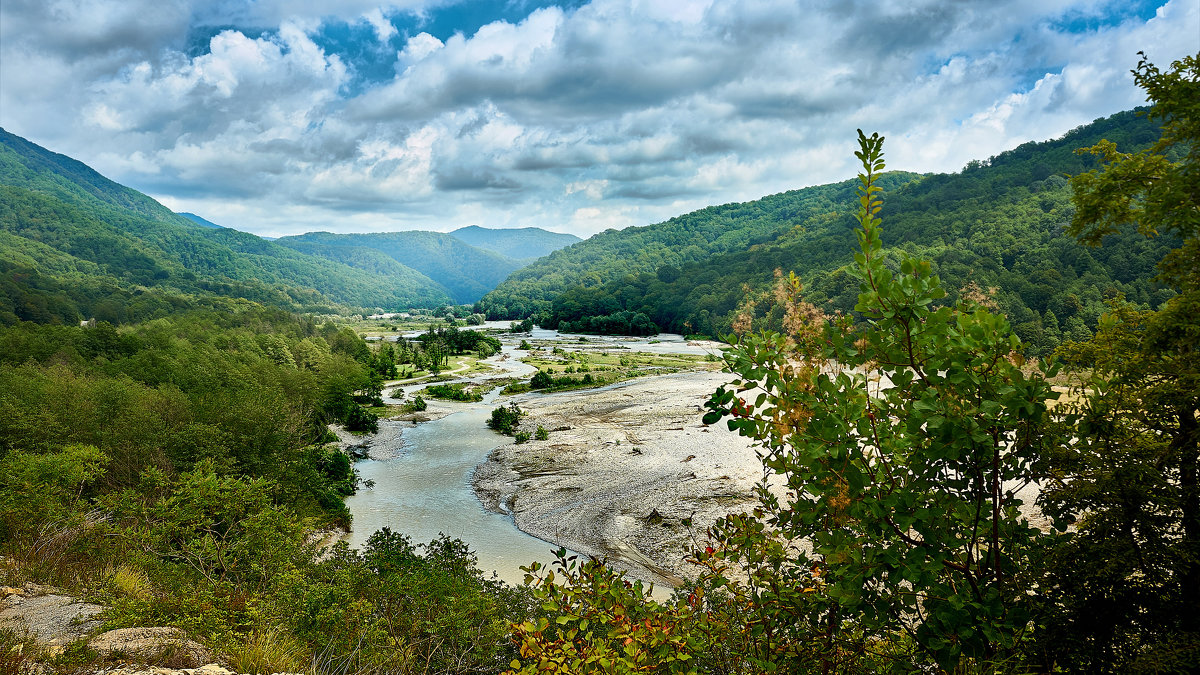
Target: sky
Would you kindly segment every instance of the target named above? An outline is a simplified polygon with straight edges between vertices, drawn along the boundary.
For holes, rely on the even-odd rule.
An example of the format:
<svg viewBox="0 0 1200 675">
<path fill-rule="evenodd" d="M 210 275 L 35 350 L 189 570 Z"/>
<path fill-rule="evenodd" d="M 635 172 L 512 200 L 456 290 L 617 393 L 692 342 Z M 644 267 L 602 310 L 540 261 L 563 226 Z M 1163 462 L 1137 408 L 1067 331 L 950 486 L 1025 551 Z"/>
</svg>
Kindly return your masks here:
<svg viewBox="0 0 1200 675">
<path fill-rule="evenodd" d="M 1075 127 L 1146 102 L 1130 75 L 1141 50 L 1159 67 L 1200 50 L 1200 0 L 591 0 L 397 0 L 5 0 L 0 6 L 0 127 L 78 160 L 174 209 L 268 237 L 312 231 L 353 232 L 535 226 L 585 237 L 605 229 L 650 224 L 709 205 L 734 202 L 855 176 L 855 128 L 883 134 L 889 169 L 949 172 L 1027 141 L 1055 138 Z"/>
</svg>

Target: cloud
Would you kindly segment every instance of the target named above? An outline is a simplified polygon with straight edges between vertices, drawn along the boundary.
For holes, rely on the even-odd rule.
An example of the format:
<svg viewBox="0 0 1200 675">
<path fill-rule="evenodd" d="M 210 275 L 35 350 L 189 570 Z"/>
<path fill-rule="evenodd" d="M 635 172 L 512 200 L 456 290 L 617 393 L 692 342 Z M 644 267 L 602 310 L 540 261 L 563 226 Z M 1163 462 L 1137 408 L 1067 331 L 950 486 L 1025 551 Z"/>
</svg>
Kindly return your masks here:
<svg viewBox="0 0 1200 675">
<path fill-rule="evenodd" d="M 9 0 L 0 6 L 0 125 L 84 161 L 119 180 L 218 222 L 273 235 L 315 229 L 348 231 L 411 227 L 446 230 L 465 224 L 550 227 L 586 235 L 601 229 L 655 222 L 687 210 L 851 177 L 854 128 L 880 131 L 888 136 L 889 167 L 923 171 L 950 171 L 1028 140 L 1042 140 L 1143 101 L 1128 73 L 1142 48 L 1160 66 L 1195 50 L 1200 11 L 1195 0 L 1173 0 L 1155 10 L 1103 0 L 1014 0 L 998 4 L 946 0 L 848 2 L 595 0 L 573 7 L 537 6 L 517 19 L 483 20 L 460 32 L 444 31 L 444 21 L 469 7 L 451 2 L 116 0 Z"/>
</svg>

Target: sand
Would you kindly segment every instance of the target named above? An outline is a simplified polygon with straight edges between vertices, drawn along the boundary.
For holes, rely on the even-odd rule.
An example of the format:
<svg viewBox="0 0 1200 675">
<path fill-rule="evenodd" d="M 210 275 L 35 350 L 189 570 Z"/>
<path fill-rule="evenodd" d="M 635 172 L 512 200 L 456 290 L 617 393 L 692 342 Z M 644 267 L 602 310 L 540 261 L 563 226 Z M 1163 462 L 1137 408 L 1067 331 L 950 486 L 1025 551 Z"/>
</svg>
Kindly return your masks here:
<svg viewBox="0 0 1200 675">
<path fill-rule="evenodd" d="M 751 490 L 763 477 L 763 467 L 749 441 L 727 430 L 723 422 L 707 427 L 701 423 L 704 401 L 731 376 L 718 372 L 692 372 L 639 379 L 601 390 L 517 398 L 518 404 L 527 414 L 520 427 L 531 432 L 540 425 L 551 431 L 548 440 L 506 445 L 495 450 L 475 472 L 474 485 L 481 502 L 490 509 L 512 514 L 519 529 L 569 549 L 608 560 L 615 567 L 653 581 L 675 585 L 700 571 L 685 559 L 698 546 L 702 547 L 708 527 L 722 515 L 749 510 L 756 503 Z"/>
</svg>

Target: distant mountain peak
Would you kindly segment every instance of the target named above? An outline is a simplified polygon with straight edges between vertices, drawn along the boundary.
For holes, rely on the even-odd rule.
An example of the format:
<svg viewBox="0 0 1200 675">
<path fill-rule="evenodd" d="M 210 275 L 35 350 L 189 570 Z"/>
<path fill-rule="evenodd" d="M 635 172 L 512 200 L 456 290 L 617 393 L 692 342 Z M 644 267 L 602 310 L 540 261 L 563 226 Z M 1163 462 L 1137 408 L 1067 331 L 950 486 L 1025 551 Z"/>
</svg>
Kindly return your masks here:
<svg viewBox="0 0 1200 675">
<path fill-rule="evenodd" d="M 487 228 L 474 225 L 469 225 L 450 232 L 450 236 L 473 246 L 498 253 L 507 257 L 520 260 L 530 260 L 546 256 L 554 251 L 582 241 L 578 236 L 554 232 L 535 227 L 513 228 Z"/>
</svg>

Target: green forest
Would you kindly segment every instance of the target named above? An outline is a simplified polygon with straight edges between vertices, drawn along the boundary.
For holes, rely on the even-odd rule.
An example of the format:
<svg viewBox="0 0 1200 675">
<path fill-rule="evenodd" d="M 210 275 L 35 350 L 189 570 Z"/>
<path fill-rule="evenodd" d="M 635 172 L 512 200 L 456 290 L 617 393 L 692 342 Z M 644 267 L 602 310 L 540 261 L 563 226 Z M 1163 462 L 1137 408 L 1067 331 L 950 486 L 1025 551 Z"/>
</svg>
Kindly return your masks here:
<svg viewBox="0 0 1200 675">
<path fill-rule="evenodd" d="M 353 464 L 331 442 L 330 423 L 366 432 L 384 384 L 404 364 L 437 370 L 455 353 L 493 354 L 497 339 L 440 325 L 413 340 L 374 344 L 318 313 L 351 301 L 383 258 L 353 249 L 354 268 L 234 231 L 196 226 L 77 164 L 6 134 L 3 152 L 0 325 L 0 587 L 45 583 L 104 606 L 103 627 L 172 626 L 213 649 L 242 673 L 618 673 L 1192 673 L 1200 659 L 1200 89 L 1199 55 L 1161 69 L 1143 58 L 1133 73 L 1152 105 L 1088 125 L 1056 141 L 1026 145 L 944 177 L 886 171 L 883 137 L 858 133 L 861 174 L 854 180 L 701 211 L 645 228 L 603 233 L 519 270 L 480 303 L 492 316 L 536 315 L 548 324 L 722 332 L 732 339 L 723 359 L 731 380 L 706 401 L 703 424 L 721 424 L 752 440 L 784 491 L 758 490 L 759 506 L 696 534 L 696 576 L 664 600 L 598 561 L 560 554 L 554 566 L 529 565 L 525 585 L 508 586 L 478 568 L 472 550 L 450 537 L 420 543 L 383 528 L 357 551 L 342 543 L 321 554 L 322 534 L 351 520 L 343 499 L 359 487 Z M 0 672 L 81 673 L 112 666 L 80 641 L 51 654 L 20 633 L 0 628 Z M 291 284 L 309 274 L 347 275 L 340 295 Z M 1034 499 L 1046 526 L 1036 527 L 1019 508 Z"/>
<path fill-rule="evenodd" d="M 1073 151 L 1107 138 L 1123 150 L 1146 148 L 1158 138 L 1158 126 L 1135 110 L 1077 128 L 1058 140 L 1026 144 L 983 161 L 970 163 L 961 173 L 920 176 L 899 172 L 884 173 L 878 184 L 885 189 L 889 226 L 883 235 L 888 264 L 895 270 L 903 254 L 929 259 L 950 291 L 944 302 L 954 302 L 964 290 L 985 293 L 1012 322 L 1031 355 L 1049 355 L 1064 339 L 1084 339 L 1093 332 L 1110 299 L 1120 296 L 1145 307 L 1158 307 L 1175 292 L 1155 279 L 1155 265 L 1178 241 L 1167 235 L 1152 240 L 1121 230 L 1107 236 L 1102 247 L 1083 248 L 1064 230 L 1073 212 L 1068 178 L 1096 166 L 1093 158 Z M 489 317 L 508 318 L 528 313 L 543 327 L 593 333 L 587 324 L 622 311 L 645 315 L 663 331 L 718 337 L 728 335 L 751 296 L 769 292 L 776 272 L 794 271 L 805 279 L 809 300 L 832 312 L 853 312 L 859 285 L 850 273 L 854 243 L 853 181 L 773 195 L 754 202 L 706 208 L 657 225 L 604 233 L 517 272 L 482 300 Z M 756 302 L 755 324 L 779 330 L 781 310 L 761 298 Z"/>
</svg>

